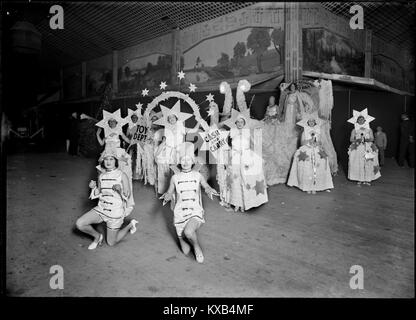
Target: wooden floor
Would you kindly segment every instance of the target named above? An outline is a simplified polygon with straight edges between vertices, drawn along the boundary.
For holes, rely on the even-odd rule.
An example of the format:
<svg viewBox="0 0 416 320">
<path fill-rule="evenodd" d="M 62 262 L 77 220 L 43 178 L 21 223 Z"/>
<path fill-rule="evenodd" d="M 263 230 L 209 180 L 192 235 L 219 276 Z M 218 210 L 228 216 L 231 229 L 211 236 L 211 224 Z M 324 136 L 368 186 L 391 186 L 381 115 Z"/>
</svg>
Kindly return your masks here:
<svg viewBox="0 0 416 320">
<path fill-rule="evenodd" d="M 390 159 L 382 171 L 382 178 L 370 187 L 358 187 L 342 174 L 334 178 L 335 189 L 330 193 L 320 193 L 314 196 L 280 185 L 269 188 L 269 203 L 245 214 L 226 213 L 217 202 L 204 197 L 207 222 L 198 233 L 207 259 L 203 265 L 197 264 L 192 257 L 184 257 L 178 248 L 172 222 L 172 213 L 167 206 L 162 207 L 152 188 L 143 186 L 139 181 L 134 184 L 136 207 L 132 216 L 140 220 L 139 231 L 114 247 L 104 246 L 92 252 L 86 249 L 91 239 L 72 230 L 75 220 L 96 203 L 88 199 L 88 181 L 94 177 L 95 160 L 71 157 L 64 154 L 22 154 L 8 157 L 7 258 L 7 286 L 9 294 L 15 296 L 147 296 L 170 297 L 176 296 L 219 297 L 414 297 L 414 169 L 401 169 Z M 64 270 L 64 290 L 51 290 L 49 286 L 49 267 L 60 264 Z M 350 277 L 349 270 L 352 265 L 361 265 L 364 270 L 364 290 L 352 290 L 349 286 Z"/>
</svg>

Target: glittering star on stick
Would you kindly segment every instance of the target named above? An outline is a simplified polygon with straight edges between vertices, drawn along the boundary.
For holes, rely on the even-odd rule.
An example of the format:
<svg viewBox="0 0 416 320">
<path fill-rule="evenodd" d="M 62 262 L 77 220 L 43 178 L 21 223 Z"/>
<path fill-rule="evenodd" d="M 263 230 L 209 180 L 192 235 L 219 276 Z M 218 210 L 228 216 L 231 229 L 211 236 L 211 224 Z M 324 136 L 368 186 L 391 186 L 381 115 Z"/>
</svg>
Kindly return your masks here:
<svg viewBox="0 0 416 320">
<path fill-rule="evenodd" d="M 196 92 L 194 91 L 198 88 L 193 84 L 191 83 L 189 87 L 190 92 Z"/>
<path fill-rule="evenodd" d="M 161 90 L 165 90 L 167 86 L 166 81 L 165 83 L 164 81 L 160 83 L 160 88 Z"/>
<path fill-rule="evenodd" d="M 147 88 L 145 89 L 143 89 L 141 94 L 142 94 L 143 97 L 148 95 L 149 91 Z"/>
</svg>

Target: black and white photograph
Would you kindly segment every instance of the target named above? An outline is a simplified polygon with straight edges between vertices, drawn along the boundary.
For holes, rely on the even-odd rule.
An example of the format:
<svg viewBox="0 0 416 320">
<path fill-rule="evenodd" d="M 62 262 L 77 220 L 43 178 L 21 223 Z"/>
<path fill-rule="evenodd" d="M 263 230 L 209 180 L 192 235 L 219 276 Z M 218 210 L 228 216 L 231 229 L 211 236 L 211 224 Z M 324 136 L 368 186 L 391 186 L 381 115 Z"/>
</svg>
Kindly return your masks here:
<svg viewBox="0 0 416 320">
<path fill-rule="evenodd" d="M 4 296 L 20 298 L 88 297 L 142 298 L 402 298 L 414 298 L 414 231 L 415 3 L 406 1 L 338 2 L 198 2 L 48 1 L 0 1 L 1 23 L 1 171 L 2 195 Z M 220 308 L 183 307 L 167 300 L 166 307 L 156 311 L 155 320 L 168 315 L 181 315 L 186 319 L 211 312 L 248 315 L 256 305 L 224 305 Z"/>
</svg>

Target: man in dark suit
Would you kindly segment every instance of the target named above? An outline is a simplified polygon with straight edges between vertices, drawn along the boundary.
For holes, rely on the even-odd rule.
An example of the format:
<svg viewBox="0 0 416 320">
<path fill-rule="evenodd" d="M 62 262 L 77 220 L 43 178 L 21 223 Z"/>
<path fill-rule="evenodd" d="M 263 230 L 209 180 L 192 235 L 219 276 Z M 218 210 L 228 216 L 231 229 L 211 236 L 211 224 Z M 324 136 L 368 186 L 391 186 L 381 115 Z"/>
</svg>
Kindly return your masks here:
<svg viewBox="0 0 416 320">
<path fill-rule="evenodd" d="M 398 163 L 400 167 L 404 167 L 404 162 L 407 155 L 407 160 L 410 168 L 414 168 L 414 124 L 409 118 L 407 114 L 402 114 L 401 118 L 402 122 L 400 126 L 400 143 Z"/>
</svg>

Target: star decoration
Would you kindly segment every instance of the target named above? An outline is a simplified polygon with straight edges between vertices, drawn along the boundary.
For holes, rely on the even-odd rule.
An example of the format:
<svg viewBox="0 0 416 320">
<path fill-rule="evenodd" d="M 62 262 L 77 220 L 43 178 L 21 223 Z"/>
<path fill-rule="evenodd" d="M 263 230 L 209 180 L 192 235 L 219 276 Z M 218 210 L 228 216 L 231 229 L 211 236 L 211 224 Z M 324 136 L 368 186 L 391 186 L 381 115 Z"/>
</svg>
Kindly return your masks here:
<svg viewBox="0 0 416 320">
<path fill-rule="evenodd" d="M 328 157 L 326 153 L 323 149 L 320 149 L 318 153 L 322 160 L 323 159 L 324 159 Z"/>
<path fill-rule="evenodd" d="M 207 131 L 198 132 L 201 137 L 203 142 L 200 149 L 202 151 L 206 150 L 210 150 L 213 155 L 216 159 L 217 155 L 217 151 L 222 149 L 224 147 L 228 146 L 227 141 L 228 136 L 230 131 L 220 130 L 217 125 L 213 124 Z M 215 151 L 211 151 L 210 146 L 215 146 L 216 143 L 219 143 L 218 148 L 217 147 Z M 207 141 L 206 141 L 206 138 L 210 138 L 214 141 L 211 143 Z"/>
<path fill-rule="evenodd" d="M 353 110 L 353 117 L 348 120 L 348 122 L 354 124 L 356 130 L 363 128 L 369 129 L 369 123 L 374 120 L 376 119 L 368 114 L 368 111 L 366 107 L 365 109 L 360 112 L 355 110 Z M 362 125 L 358 124 L 357 121 L 357 119 L 361 116 L 363 116 L 365 120 L 365 123 Z"/>
<path fill-rule="evenodd" d="M 210 102 L 212 102 L 214 100 L 214 96 L 210 93 L 205 97 L 207 97 L 206 100 Z"/>
<path fill-rule="evenodd" d="M 145 89 L 142 90 L 142 95 L 143 97 L 148 95 L 149 91 L 146 87 Z"/>
<path fill-rule="evenodd" d="M 359 143 L 355 142 L 353 142 L 350 146 L 350 150 L 352 151 L 357 149 L 359 145 Z"/>
<path fill-rule="evenodd" d="M 178 76 L 177 76 L 181 81 L 184 77 L 185 79 L 185 73 L 181 70 L 182 71 L 178 72 Z"/>
<path fill-rule="evenodd" d="M 210 116 L 214 115 L 215 111 L 215 109 L 213 108 L 209 108 L 208 112 L 207 113 L 208 116 Z"/>
<path fill-rule="evenodd" d="M 126 121 L 121 117 L 121 113 L 120 109 L 119 109 L 112 113 L 111 113 L 105 110 L 103 110 L 103 119 L 97 123 L 95 125 L 104 129 L 104 133 L 105 137 L 106 137 L 113 133 L 118 134 L 122 133 L 122 128 Z M 108 122 L 111 118 L 117 121 L 117 124 L 115 128 L 110 128 Z"/>
<path fill-rule="evenodd" d="M 195 85 L 191 83 L 189 87 L 188 87 L 190 91 L 191 92 L 195 92 L 195 91 L 197 88 Z"/>
<path fill-rule="evenodd" d="M 170 109 L 162 105 L 160 105 L 162 112 L 163 116 L 159 119 L 154 122 L 154 124 L 160 125 L 165 127 L 169 127 L 170 125 L 168 122 L 168 117 L 171 115 L 175 115 L 178 119 L 178 121 L 184 122 L 189 118 L 193 116 L 193 114 L 185 113 L 180 111 L 180 101 L 179 99 L 171 109 Z"/>
<path fill-rule="evenodd" d="M 164 81 L 160 83 L 160 88 L 161 90 L 165 90 L 167 86 L 166 81 L 165 83 Z"/>
<path fill-rule="evenodd" d="M 309 159 L 309 157 L 305 151 L 300 151 L 300 152 L 298 156 L 298 160 L 301 161 L 305 161 Z"/>
<path fill-rule="evenodd" d="M 263 194 L 265 194 L 265 181 L 263 180 L 259 181 L 256 181 L 256 184 L 254 188 L 256 192 L 256 195 Z"/>
<path fill-rule="evenodd" d="M 313 112 L 315 113 L 308 114 L 304 116 L 302 120 L 298 121 L 296 124 L 304 128 L 305 139 L 308 140 L 312 138 L 312 134 L 313 132 L 315 136 L 319 136 L 320 134 L 320 128 L 323 123 L 323 122 L 319 117 L 317 112 Z M 308 123 L 309 120 L 314 120 L 315 122 L 315 126 L 311 127 Z"/>
</svg>

